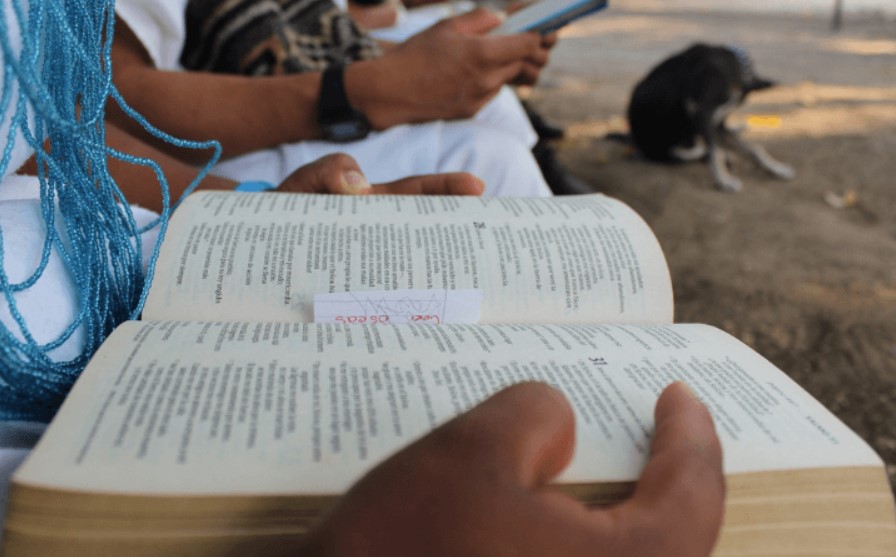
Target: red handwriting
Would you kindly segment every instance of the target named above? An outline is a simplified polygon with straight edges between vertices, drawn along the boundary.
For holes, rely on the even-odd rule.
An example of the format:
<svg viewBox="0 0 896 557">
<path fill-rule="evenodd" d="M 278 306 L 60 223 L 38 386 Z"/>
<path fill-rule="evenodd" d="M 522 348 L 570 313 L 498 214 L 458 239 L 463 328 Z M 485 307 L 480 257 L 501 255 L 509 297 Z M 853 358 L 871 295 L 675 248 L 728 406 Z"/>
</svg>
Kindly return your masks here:
<svg viewBox="0 0 896 557">
<path fill-rule="evenodd" d="M 391 318 L 387 315 L 373 315 L 371 316 L 336 316 L 334 320 L 338 323 L 349 324 L 363 324 L 367 323 L 376 324 L 388 324 Z"/>
<path fill-rule="evenodd" d="M 429 322 L 433 322 L 437 324 L 441 323 L 440 319 L 438 315 L 409 315 L 409 321 L 413 323 L 417 323 L 418 322 L 422 323 Z"/>
</svg>

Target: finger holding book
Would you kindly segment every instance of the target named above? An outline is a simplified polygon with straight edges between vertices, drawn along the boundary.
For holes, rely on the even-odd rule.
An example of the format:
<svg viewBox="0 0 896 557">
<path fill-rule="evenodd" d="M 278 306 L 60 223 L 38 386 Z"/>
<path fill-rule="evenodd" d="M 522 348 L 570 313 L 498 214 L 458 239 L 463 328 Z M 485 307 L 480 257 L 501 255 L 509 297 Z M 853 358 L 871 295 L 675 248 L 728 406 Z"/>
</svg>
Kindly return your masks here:
<svg viewBox="0 0 896 557">
<path fill-rule="evenodd" d="M 391 182 L 371 185 L 356 160 L 345 153 L 335 153 L 321 158 L 296 170 L 275 189 L 284 192 L 334 194 L 354 195 L 373 194 L 426 195 L 481 195 L 484 190 L 484 185 L 481 180 L 468 173 L 458 172 L 412 176 Z"/>
<path fill-rule="evenodd" d="M 722 451 L 710 413 L 685 384 L 678 382 L 667 387 L 657 401 L 655 412 L 655 432 L 651 448 L 651 456 L 630 499 L 605 515 L 612 518 L 611 524 L 620 526 L 630 555 L 655 555 L 694 556 L 710 554 L 718 536 L 724 511 L 725 482 L 722 470 Z"/>
<path fill-rule="evenodd" d="M 645 483 L 630 500 L 609 510 L 589 510 L 583 504 L 547 485 L 571 461 L 575 428 L 572 410 L 562 394 L 542 384 L 528 383 L 508 388 L 439 428 L 378 466 L 350 490 L 330 515 L 307 539 L 306 550 L 328 555 L 397 554 L 518 556 L 559 554 L 571 556 L 671 555 L 689 557 L 709 556 L 720 529 L 724 490 L 721 473 L 721 451 L 708 411 L 678 383 L 666 390 L 657 405 L 657 435 L 652 458 L 645 470 Z M 695 474 L 705 475 L 710 481 L 694 482 Z"/>
</svg>

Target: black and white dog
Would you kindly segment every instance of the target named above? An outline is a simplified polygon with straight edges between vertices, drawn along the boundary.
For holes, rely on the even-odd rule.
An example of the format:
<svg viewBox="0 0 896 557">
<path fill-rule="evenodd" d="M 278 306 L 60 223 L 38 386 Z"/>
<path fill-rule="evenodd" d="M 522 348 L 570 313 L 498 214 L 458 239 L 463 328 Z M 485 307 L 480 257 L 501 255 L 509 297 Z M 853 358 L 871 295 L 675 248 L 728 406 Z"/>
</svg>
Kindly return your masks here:
<svg viewBox="0 0 896 557">
<path fill-rule="evenodd" d="M 692 161 L 707 157 L 716 186 L 723 191 L 740 191 L 743 183 L 729 172 L 724 146 L 729 146 L 745 154 L 776 178 L 789 179 L 796 175 L 793 168 L 772 158 L 762 147 L 745 142 L 737 130 L 727 127 L 725 120 L 744 100 L 749 92 L 771 87 L 774 83 L 757 75 L 749 58 L 743 51 L 730 47 L 696 44 L 662 62 L 651 71 L 634 89 L 628 109 L 628 117 L 633 143 L 646 158 L 661 161 Z"/>
</svg>

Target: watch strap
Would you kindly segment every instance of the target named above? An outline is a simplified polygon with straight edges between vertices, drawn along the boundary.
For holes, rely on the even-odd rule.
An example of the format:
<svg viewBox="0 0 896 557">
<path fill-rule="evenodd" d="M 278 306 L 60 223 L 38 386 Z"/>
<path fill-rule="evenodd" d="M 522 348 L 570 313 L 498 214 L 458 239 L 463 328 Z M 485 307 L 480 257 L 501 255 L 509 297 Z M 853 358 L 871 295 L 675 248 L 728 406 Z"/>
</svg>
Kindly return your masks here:
<svg viewBox="0 0 896 557">
<path fill-rule="evenodd" d="M 344 84 L 344 66 L 337 64 L 326 68 L 322 74 L 321 82 L 320 95 L 318 106 L 318 116 L 319 120 L 324 120 L 334 114 L 338 114 L 351 106 L 348 99 Z"/>
<path fill-rule="evenodd" d="M 352 107 L 348 99 L 344 81 L 345 66 L 337 64 L 329 67 L 322 73 L 317 115 L 317 120 L 325 139 L 339 142 L 356 140 L 367 136 L 370 130 L 370 125 L 363 113 Z"/>
</svg>

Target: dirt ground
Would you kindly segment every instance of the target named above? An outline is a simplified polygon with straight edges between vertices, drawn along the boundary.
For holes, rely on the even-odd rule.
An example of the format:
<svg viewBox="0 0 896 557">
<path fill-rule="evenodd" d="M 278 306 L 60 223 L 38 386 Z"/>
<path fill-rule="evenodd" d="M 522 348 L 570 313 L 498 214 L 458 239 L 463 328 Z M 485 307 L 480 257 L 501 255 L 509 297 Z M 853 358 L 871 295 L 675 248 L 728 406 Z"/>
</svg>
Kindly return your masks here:
<svg viewBox="0 0 896 557">
<path fill-rule="evenodd" d="M 741 13 L 673 8 L 673 2 L 615 0 L 610 9 L 564 30 L 540 85 L 532 90 L 530 100 L 546 117 L 567 127 L 567 137 L 557 146 L 562 160 L 596 190 L 626 201 L 650 223 L 663 246 L 672 271 L 678 321 L 712 323 L 741 338 L 789 374 L 868 441 L 887 462 L 892 486 L 896 486 L 896 18 L 871 15 L 849 15 L 840 33 L 831 32 L 829 15 Z M 773 180 L 744 160 L 734 159 L 733 173 L 744 180 L 744 191 L 732 195 L 715 191 L 706 165 L 659 166 L 639 159 L 620 144 L 603 139 L 607 131 L 626 131 L 624 113 L 631 88 L 657 61 L 697 40 L 740 45 L 751 54 L 760 73 L 780 81 L 778 88 L 753 95 L 733 120 L 759 123 L 749 127 L 746 135 L 798 170 L 798 177 L 788 182 Z"/>
</svg>

